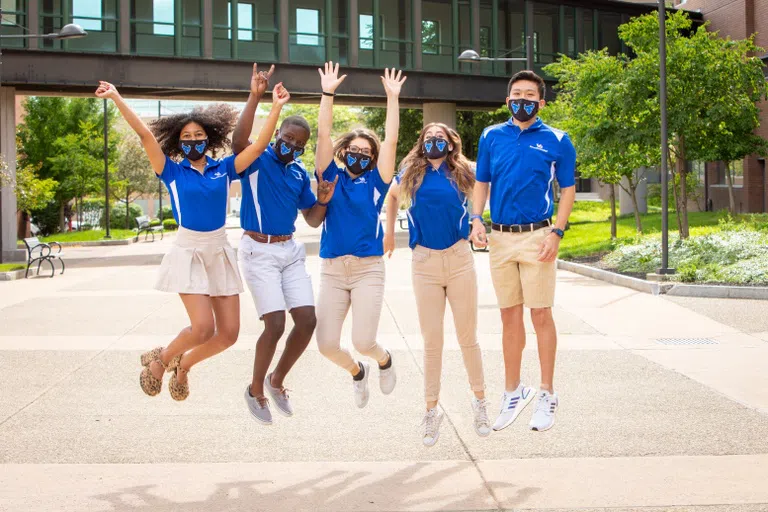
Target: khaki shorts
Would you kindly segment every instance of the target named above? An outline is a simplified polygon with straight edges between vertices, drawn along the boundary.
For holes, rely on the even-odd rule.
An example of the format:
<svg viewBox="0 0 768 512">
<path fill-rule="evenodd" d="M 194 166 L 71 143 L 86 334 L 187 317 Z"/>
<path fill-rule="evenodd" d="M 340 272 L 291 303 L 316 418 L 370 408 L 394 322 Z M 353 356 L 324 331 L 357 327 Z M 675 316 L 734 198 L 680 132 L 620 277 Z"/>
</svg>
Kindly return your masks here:
<svg viewBox="0 0 768 512">
<path fill-rule="evenodd" d="M 514 233 L 492 231 L 489 235 L 491 274 L 499 308 L 507 308 L 522 304 L 529 308 L 549 308 L 553 306 L 556 280 L 556 262 L 539 262 L 538 257 L 541 245 L 550 233 L 552 229 L 542 228 L 532 232 Z"/>
</svg>

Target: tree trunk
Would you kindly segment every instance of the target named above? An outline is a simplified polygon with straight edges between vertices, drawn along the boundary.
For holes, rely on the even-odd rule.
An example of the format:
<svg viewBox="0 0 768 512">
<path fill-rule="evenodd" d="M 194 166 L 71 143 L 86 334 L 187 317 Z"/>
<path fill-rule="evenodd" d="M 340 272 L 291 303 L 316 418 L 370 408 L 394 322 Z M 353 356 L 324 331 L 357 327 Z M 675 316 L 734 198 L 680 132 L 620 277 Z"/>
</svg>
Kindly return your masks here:
<svg viewBox="0 0 768 512">
<path fill-rule="evenodd" d="M 629 180 L 630 189 L 630 193 L 632 200 L 633 204 L 636 227 L 636 231 L 640 234 L 642 234 L 642 223 L 637 200 L 636 191 L 638 184 L 631 180 Z"/>
<path fill-rule="evenodd" d="M 678 172 L 680 179 L 680 201 L 679 214 L 680 222 L 679 227 L 680 239 L 687 239 L 689 236 L 688 213 L 687 204 L 688 200 L 687 187 L 687 175 L 686 162 L 684 156 L 677 161 L 678 168 Z M 684 155 L 684 148 L 681 148 L 682 153 L 680 154 Z"/>
<path fill-rule="evenodd" d="M 617 238 L 617 226 L 616 203 L 616 199 L 615 184 L 609 184 L 610 190 L 611 219 L 611 239 L 614 240 Z"/>
<path fill-rule="evenodd" d="M 125 227 L 127 230 L 130 229 L 130 220 L 129 216 L 130 212 L 129 205 L 129 200 L 130 194 L 128 191 L 126 194 L 126 216 Z"/>
<path fill-rule="evenodd" d="M 733 178 L 732 169 L 729 162 L 725 162 L 727 180 L 729 199 L 729 208 L 732 215 L 736 215 L 735 206 L 735 200 L 733 186 Z"/>
<path fill-rule="evenodd" d="M 675 207 L 675 212 L 677 219 L 677 224 L 679 228 L 681 222 L 680 215 L 680 211 L 679 196 L 680 196 L 676 179 L 677 175 L 675 170 L 676 162 L 672 162 L 671 157 L 668 163 L 668 167 L 671 171 L 671 182 L 672 188 Z"/>
<path fill-rule="evenodd" d="M 64 233 L 65 232 L 67 231 L 67 226 L 64 213 L 65 206 L 65 202 L 61 200 L 59 207 L 59 224 L 60 232 Z"/>
</svg>

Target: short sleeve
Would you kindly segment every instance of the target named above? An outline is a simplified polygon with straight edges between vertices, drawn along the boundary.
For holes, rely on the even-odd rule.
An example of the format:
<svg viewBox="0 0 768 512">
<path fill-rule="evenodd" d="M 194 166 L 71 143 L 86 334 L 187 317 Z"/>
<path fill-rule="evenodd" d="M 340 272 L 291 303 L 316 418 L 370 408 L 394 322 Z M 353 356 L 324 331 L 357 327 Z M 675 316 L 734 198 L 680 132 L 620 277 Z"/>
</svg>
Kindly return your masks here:
<svg viewBox="0 0 768 512">
<path fill-rule="evenodd" d="M 476 165 L 476 179 L 478 182 L 489 183 L 491 180 L 490 157 L 490 149 L 488 146 L 489 129 L 486 129 L 480 137 L 478 147 L 478 155 Z"/>
<path fill-rule="evenodd" d="M 378 167 L 371 171 L 370 175 L 374 188 L 379 191 L 380 194 L 385 195 L 391 186 L 391 182 L 389 183 L 385 183 L 382 178 L 379 171 Z"/>
<path fill-rule="evenodd" d="M 567 188 L 575 185 L 575 177 L 576 155 L 575 149 L 568 135 L 566 133 L 560 141 L 559 153 L 555 167 L 555 172 L 558 184 L 562 188 Z"/>
<path fill-rule="evenodd" d="M 396 175 L 394 179 L 397 184 L 399 185 L 401 182 L 405 172 L 405 169 L 401 169 Z"/>
<path fill-rule="evenodd" d="M 340 170 L 334 158 L 323 173 L 323 180 L 328 181 L 333 181 L 339 173 Z M 315 176 L 318 177 L 318 172 L 315 170 Z"/>
<path fill-rule="evenodd" d="M 299 210 L 303 210 L 312 207 L 316 202 L 316 198 L 314 194 L 311 189 L 311 181 L 305 169 L 303 169 L 304 177 L 302 185 L 302 189 L 299 196 L 298 207 Z"/>
<path fill-rule="evenodd" d="M 238 174 L 235 167 L 235 162 L 236 156 L 232 155 L 220 160 L 220 165 L 223 166 L 231 182 L 240 179 L 241 175 Z"/>
<path fill-rule="evenodd" d="M 166 155 L 165 165 L 162 172 L 157 178 L 161 179 L 167 186 L 177 178 L 180 164 L 176 163 Z"/>
</svg>

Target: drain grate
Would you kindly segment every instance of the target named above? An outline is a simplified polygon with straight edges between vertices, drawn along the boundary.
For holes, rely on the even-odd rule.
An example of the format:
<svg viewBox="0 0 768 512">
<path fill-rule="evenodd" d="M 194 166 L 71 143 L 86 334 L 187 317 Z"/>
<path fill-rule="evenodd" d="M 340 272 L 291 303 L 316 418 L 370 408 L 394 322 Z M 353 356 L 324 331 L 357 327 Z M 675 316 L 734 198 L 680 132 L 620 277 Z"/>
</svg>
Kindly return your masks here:
<svg viewBox="0 0 768 512">
<path fill-rule="evenodd" d="M 719 343 L 717 341 L 709 338 L 660 338 L 656 340 L 658 344 L 677 346 L 700 345 L 714 345 Z"/>
</svg>

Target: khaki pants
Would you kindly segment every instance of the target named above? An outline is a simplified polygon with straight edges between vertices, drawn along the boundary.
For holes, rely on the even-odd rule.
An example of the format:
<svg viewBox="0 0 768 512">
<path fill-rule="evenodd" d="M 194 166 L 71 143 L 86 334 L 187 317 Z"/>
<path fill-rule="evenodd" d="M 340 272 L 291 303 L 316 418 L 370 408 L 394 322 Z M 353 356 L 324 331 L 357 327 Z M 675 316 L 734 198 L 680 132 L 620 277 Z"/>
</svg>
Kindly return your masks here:
<svg viewBox="0 0 768 512">
<path fill-rule="evenodd" d="M 350 307 L 352 308 L 352 343 L 356 351 L 381 363 L 385 363 L 388 358 L 387 352 L 376 341 L 383 300 L 385 277 L 385 265 L 381 256 L 361 258 L 353 256 L 343 256 L 335 258 L 322 260 L 319 294 L 317 304 L 317 320 L 316 337 L 320 351 L 324 356 L 351 373 L 357 373 L 358 364 L 347 349 L 341 347 L 341 333 L 343 324 Z"/>
<path fill-rule="evenodd" d="M 472 252 L 467 241 L 463 240 L 445 250 L 432 250 L 419 246 L 414 247 L 412 259 L 412 276 L 419 320 L 424 341 L 424 360 L 425 398 L 427 402 L 439 400 L 441 382 L 442 356 L 444 341 L 444 321 L 446 298 L 450 304 L 454 319 L 458 342 L 460 346 L 471 389 L 476 392 L 484 390 L 484 379 L 481 353 L 476 334 L 478 301 L 477 280 Z"/>
</svg>

